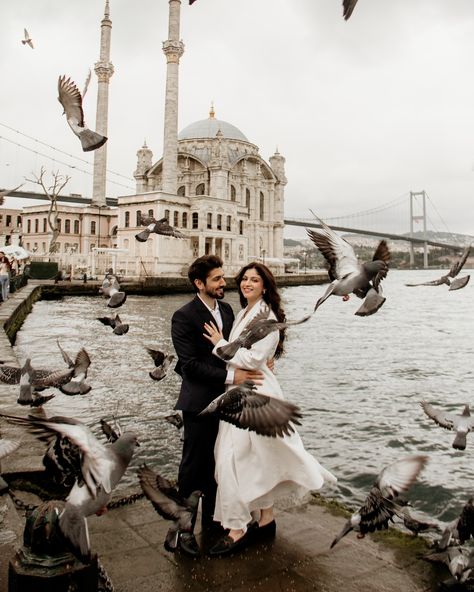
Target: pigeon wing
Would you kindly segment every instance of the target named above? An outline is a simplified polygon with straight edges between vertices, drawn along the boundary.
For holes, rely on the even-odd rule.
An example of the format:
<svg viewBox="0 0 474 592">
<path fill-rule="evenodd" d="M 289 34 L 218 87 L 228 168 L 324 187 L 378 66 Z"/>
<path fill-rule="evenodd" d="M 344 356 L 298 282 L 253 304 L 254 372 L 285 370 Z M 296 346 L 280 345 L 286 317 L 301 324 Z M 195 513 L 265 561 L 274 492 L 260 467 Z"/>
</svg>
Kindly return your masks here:
<svg viewBox="0 0 474 592">
<path fill-rule="evenodd" d="M 16 450 L 20 445 L 20 441 L 16 440 L 2 439 L 0 439 L 0 459 L 1 459 L 7 456 Z"/>
<path fill-rule="evenodd" d="M 446 429 L 452 430 L 453 429 L 456 418 L 454 414 L 443 412 L 437 410 L 430 404 L 424 401 L 423 400 L 420 404 L 425 414 L 437 424 L 442 427 Z"/>
<path fill-rule="evenodd" d="M 157 474 L 150 469 L 146 465 L 138 469 L 138 476 L 141 487 L 146 496 L 151 502 L 156 511 L 165 519 L 175 521 L 179 520 L 181 514 L 184 508 L 173 499 L 158 488 L 157 481 Z"/>
<path fill-rule="evenodd" d="M 368 532 L 372 532 L 388 527 L 388 523 L 394 514 L 395 512 L 395 505 L 389 500 L 384 499 L 378 487 L 374 486 L 369 493 L 364 504 L 359 511 L 361 518 L 359 527 L 362 534 L 366 534 Z"/>
<path fill-rule="evenodd" d="M 74 370 L 70 369 L 65 370 L 49 371 L 47 375 L 41 378 L 38 370 L 35 370 L 35 374 L 33 382 L 33 387 L 37 387 L 44 388 L 51 387 L 56 388 L 70 381 L 74 374 Z"/>
<path fill-rule="evenodd" d="M 60 76 L 58 83 L 58 92 L 59 94 L 58 99 L 62 106 L 66 115 L 67 119 L 72 121 L 80 127 L 84 127 L 84 117 L 82 107 L 82 99 L 79 91 L 73 82 L 68 77 L 67 81 L 65 76 Z"/>
<path fill-rule="evenodd" d="M 146 349 L 149 354 L 152 358 L 156 367 L 158 367 L 162 365 L 165 359 L 165 355 L 164 352 L 148 347 L 146 347 Z"/>
<path fill-rule="evenodd" d="M 380 270 L 372 281 L 373 287 L 377 290 L 381 281 L 387 276 L 388 270 L 388 265 L 391 257 L 389 249 L 386 241 L 382 239 L 379 243 L 373 257 L 373 261 L 383 261 L 387 266 L 385 269 Z"/>
<path fill-rule="evenodd" d="M 427 286 L 436 286 L 444 284 L 446 284 L 445 276 L 444 276 L 440 278 L 439 279 L 427 282 L 420 283 L 414 284 L 406 284 L 404 285 L 408 287 Z"/>
<path fill-rule="evenodd" d="M 403 458 L 389 465 L 382 470 L 377 479 L 374 486 L 378 488 L 385 499 L 391 500 L 397 497 L 401 493 L 406 492 L 414 482 L 420 472 L 428 461 L 427 455 L 412 455 Z"/>
<path fill-rule="evenodd" d="M 69 368 L 73 368 L 74 366 L 74 362 L 71 358 L 60 345 L 59 340 L 57 340 L 57 344 L 62 356 L 64 361 L 68 367 Z"/>
<path fill-rule="evenodd" d="M 331 280 L 340 279 L 352 273 L 360 271 L 358 261 L 352 246 L 333 231 L 323 221 L 317 218 L 323 227 L 322 231 L 315 231 L 307 229 L 307 233 L 312 241 L 317 247 L 325 258 L 329 265 L 328 273 Z"/>
<path fill-rule="evenodd" d="M 357 2 L 357 0 L 343 0 L 343 16 L 345 20 L 348 20 L 352 14 Z"/>
<path fill-rule="evenodd" d="M 466 261 L 469 256 L 471 245 L 468 245 L 465 249 L 461 257 L 455 262 L 453 264 L 448 274 L 448 276 L 452 278 L 456 277 L 463 267 Z"/>
<path fill-rule="evenodd" d="M 185 238 L 185 235 L 180 232 L 171 226 L 168 221 L 166 217 L 162 219 L 157 221 L 154 226 L 153 231 L 155 233 L 178 238 Z"/>
<path fill-rule="evenodd" d="M 21 368 L 19 368 L 8 366 L 0 366 L 0 382 L 8 384 L 19 384 L 21 375 Z"/>
<path fill-rule="evenodd" d="M 153 216 L 144 216 L 142 213 L 140 220 L 140 224 L 143 226 L 148 226 L 152 224 L 154 225 L 158 222 L 157 221 Z"/>
<path fill-rule="evenodd" d="M 87 352 L 84 348 L 81 348 L 77 354 L 73 365 L 74 369 L 73 376 L 76 377 L 84 373 L 84 378 L 87 376 L 87 372 L 91 362 L 90 358 Z"/>
<path fill-rule="evenodd" d="M 116 324 L 116 320 L 115 318 L 105 317 L 97 317 L 97 321 L 98 320 L 105 325 L 110 326 L 113 328 L 115 328 Z"/>
</svg>

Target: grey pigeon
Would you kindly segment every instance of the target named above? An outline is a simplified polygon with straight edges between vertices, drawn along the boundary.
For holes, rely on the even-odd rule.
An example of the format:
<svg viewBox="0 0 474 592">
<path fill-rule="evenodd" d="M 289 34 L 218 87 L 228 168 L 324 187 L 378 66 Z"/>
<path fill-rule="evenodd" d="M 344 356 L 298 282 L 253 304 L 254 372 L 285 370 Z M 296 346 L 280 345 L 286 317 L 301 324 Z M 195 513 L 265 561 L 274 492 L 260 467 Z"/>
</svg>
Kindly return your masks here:
<svg viewBox="0 0 474 592">
<path fill-rule="evenodd" d="M 45 395 L 47 396 L 38 395 L 34 386 L 36 377 L 37 375 L 31 365 L 31 360 L 28 358 L 22 368 L 2 367 L 2 373 L 7 370 L 16 370 L 16 381 L 13 383 L 20 385 L 20 394 L 17 403 L 21 405 L 40 406 L 52 399 L 55 395 Z M 12 376 L 13 372 L 9 372 L 9 376 Z M 0 377 L 1 378 L 3 374 Z"/>
<path fill-rule="evenodd" d="M 64 76 L 60 76 L 58 82 L 58 99 L 62 106 L 68 123 L 75 135 L 79 137 L 84 152 L 91 151 L 98 149 L 107 141 L 107 137 L 89 129 L 84 122 L 84 116 L 82 106 L 82 98 L 80 93 L 74 82 Z"/>
<path fill-rule="evenodd" d="M 183 421 L 182 417 L 179 413 L 176 413 L 165 416 L 164 418 L 167 422 L 175 426 L 178 430 L 182 428 L 183 426 Z"/>
<path fill-rule="evenodd" d="M 149 353 L 153 360 L 155 365 L 155 369 L 149 372 L 149 376 L 154 380 L 159 381 L 163 379 L 166 375 L 171 364 L 175 358 L 175 354 L 164 354 L 164 352 L 148 347 L 146 347 L 147 352 Z"/>
<path fill-rule="evenodd" d="M 423 521 L 413 516 L 406 507 L 405 507 L 400 510 L 399 516 L 403 521 L 404 526 L 409 530 L 416 536 L 421 532 L 425 532 L 431 530 L 435 531 L 440 532 L 441 530 L 440 526 L 436 523 Z"/>
<path fill-rule="evenodd" d="M 21 188 L 23 185 L 24 184 L 20 184 L 20 185 L 12 189 L 0 189 L 0 205 L 3 205 L 5 197 Z"/>
<path fill-rule="evenodd" d="M 121 306 L 125 302 L 126 298 L 126 293 L 120 290 L 120 285 L 118 281 L 117 277 L 111 274 L 106 274 L 101 287 L 100 290 L 105 298 L 109 298 L 107 305 L 110 308 L 117 308 Z"/>
<path fill-rule="evenodd" d="M 31 38 L 26 28 L 24 28 L 24 39 L 20 40 L 23 45 L 27 45 L 31 47 L 30 48 L 34 49 L 34 46 Z"/>
<path fill-rule="evenodd" d="M 387 466 L 381 471 L 373 485 L 362 507 L 351 516 L 344 526 L 342 530 L 331 543 L 331 549 L 347 534 L 353 530 L 359 532 L 359 538 L 363 538 L 366 533 L 388 528 L 388 523 L 400 510 L 401 505 L 395 502 L 400 493 L 406 492 L 414 482 L 429 458 L 423 455 L 415 455 L 405 457 Z"/>
<path fill-rule="evenodd" d="M 123 323 L 122 322 L 118 314 L 113 317 L 97 317 L 97 321 L 98 320 L 105 325 L 109 326 L 113 328 L 113 333 L 117 335 L 121 335 L 126 334 L 129 330 L 129 324 Z"/>
<path fill-rule="evenodd" d="M 20 441 L 8 439 L 0 438 L 0 460 L 4 458 L 16 450 L 20 445 Z M 8 490 L 8 485 L 0 474 L 0 494 Z"/>
<path fill-rule="evenodd" d="M 437 424 L 446 429 L 453 430 L 457 433 L 451 447 L 460 450 L 464 450 L 466 447 L 466 436 L 474 427 L 474 418 L 471 418 L 469 405 L 466 404 L 461 415 L 436 410 L 432 405 L 424 401 L 423 400 L 420 404 L 425 414 Z"/>
<path fill-rule="evenodd" d="M 260 435 L 274 437 L 288 435 L 295 431 L 291 423 L 301 425 L 299 420 L 302 416 L 298 407 L 287 401 L 256 392 L 256 384 L 249 379 L 239 385 L 228 390 L 213 400 L 199 415 L 214 413 L 219 419 L 232 424 L 242 429 L 253 431 Z"/>
<path fill-rule="evenodd" d="M 275 319 L 268 319 L 270 310 L 269 307 L 265 307 L 252 319 L 237 338 L 233 341 L 216 349 L 216 354 L 222 359 L 226 361 L 231 360 L 241 347 L 248 349 L 255 343 L 264 338 L 272 332 L 283 330 L 290 326 L 304 323 L 312 317 L 308 315 L 299 320 L 280 322 Z"/>
<path fill-rule="evenodd" d="M 474 538 L 474 501 L 472 497 L 464 506 L 459 516 L 447 525 L 443 532 L 441 537 L 437 542 L 437 548 L 441 550 L 445 549 L 454 542 L 457 543 L 463 544 L 472 537 Z"/>
<path fill-rule="evenodd" d="M 414 284 L 404 284 L 409 287 L 426 286 L 434 286 L 445 285 L 449 286 L 449 291 L 458 290 L 466 286 L 470 279 L 470 274 L 461 278 L 454 279 L 462 269 L 470 253 L 471 245 L 470 243 L 465 249 L 459 259 L 453 263 L 448 273 L 440 278 L 432 281 Z"/>
<path fill-rule="evenodd" d="M 59 388 L 62 393 L 70 396 L 87 394 L 91 390 L 91 386 L 86 383 L 85 380 L 91 362 L 87 351 L 83 348 L 80 349 L 76 356 L 75 360 L 72 360 L 68 354 L 64 351 L 57 339 L 57 344 L 61 352 L 63 358 L 68 367 L 69 368 L 75 368 L 75 373 L 70 381 L 60 386 Z"/>
<path fill-rule="evenodd" d="M 424 555 L 423 558 L 432 562 L 441 562 L 446 564 L 451 574 L 457 581 L 462 583 L 469 579 L 474 564 L 471 551 L 458 547 L 449 547 L 444 550 L 436 552 L 430 552 Z"/>
<path fill-rule="evenodd" d="M 314 311 L 330 296 L 335 295 L 342 296 L 345 301 L 351 292 L 360 298 L 368 298 L 355 314 L 359 316 L 368 316 L 378 311 L 385 301 L 381 294 L 380 283 L 387 276 L 390 257 L 390 252 L 385 240 L 380 241 L 371 262 L 359 263 L 352 246 L 337 234 L 320 219 L 316 216 L 322 227 L 322 231 L 306 229 L 309 236 L 325 258 L 329 266 L 328 274 L 331 282 L 323 296 L 319 298 L 315 306 Z M 379 294 L 379 298 L 374 296 L 374 291 Z"/>
<path fill-rule="evenodd" d="M 138 442 L 136 434 L 132 432 L 126 432 L 112 444 L 105 445 L 98 441 L 89 428 L 78 420 L 66 417 L 53 417 L 46 419 L 31 416 L 24 418 L 4 414 L 0 415 L 11 422 L 25 426 L 41 439 L 48 439 L 57 434 L 68 439 L 81 450 L 81 473 L 69 494 L 66 505 L 59 518 L 59 522 L 62 533 L 69 542 L 75 554 L 80 558 L 90 558 L 90 544 L 86 517 L 104 511 L 114 489 L 122 477 L 130 462 Z"/>
<path fill-rule="evenodd" d="M 348 20 L 352 14 L 353 11 L 356 5 L 358 0 L 343 0 L 343 16 L 345 20 Z"/>
<path fill-rule="evenodd" d="M 136 240 L 140 242 L 146 242 L 150 235 L 150 234 L 154 233 L 177 238 L 186 238 L 185 235 L 170 225 L 167 218 L 163 218 L 157 221 L 153 216 L 143 217 L 141 219 L 141 224 L 146 226 L 145 230 L 135 235 Z"/>
<path fill-rule="evenodd" d="M 156 473 L 145 465 L 139 468 L 138 473 L 139 481 L 143 491 L 159 515 L 168 520 L 174 521 L 168 532 L 164 544 L 166 550 L 173 552 L 176 550 L 179 544 L 179 535 L 182 533 L 192 533 L 193 531 L 201 491 L 195 491 L 187 498 L 182 497 L 167 479 Z"/>
</svg>

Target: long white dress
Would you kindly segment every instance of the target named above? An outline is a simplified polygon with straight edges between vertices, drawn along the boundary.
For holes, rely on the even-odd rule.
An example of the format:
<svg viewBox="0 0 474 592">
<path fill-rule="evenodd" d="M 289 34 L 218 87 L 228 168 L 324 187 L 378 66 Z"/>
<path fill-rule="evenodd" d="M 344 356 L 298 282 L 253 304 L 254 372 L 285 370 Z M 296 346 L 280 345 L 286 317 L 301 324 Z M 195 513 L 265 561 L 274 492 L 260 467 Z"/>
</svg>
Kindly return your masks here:
<svg viewBox="0 0 474 592">
<path fill-rule="evenodd" d="M 335 483 L 336 479 L 330 472 L 323 468 L 313 456 L 305 450 L 299 434 L 295 432 L 288 436 L 274 438 L 262 436 L 250 431 L 238 428 L 221 420 L 215 447 L 215 477 L 218 484 L 214 518 L 226 528 L 237 529 L 245 529 L 250 520 L 252 511 L 271 507 L 277 499 L 290 497 L 296 501 L 305 495 L 309 490 L 320 490 L 325 481 Z M 264 375 L 263 384 L 258 386 L 257 391 L 280 399 L 284 398 L 275 374 L 266 366 L 266 361 L 274 355 L 279 339 L 279 333 L 274 331 L 248 349 L 241 347 L 228 363 L 228 367 L 261 370 Z M 247 309 L 240 311 L 235 320 L 228 341 L 232 341 L 238 337 L 244 328 L 266 304 L 261 300 L 255 304 L 246 315 Z M 215 356 L 217 348 L 227 343 L 223 338 L 213 349 Z M 274 313 L 270 311 L 270 318 L 275 318 Z"/>
</svg>

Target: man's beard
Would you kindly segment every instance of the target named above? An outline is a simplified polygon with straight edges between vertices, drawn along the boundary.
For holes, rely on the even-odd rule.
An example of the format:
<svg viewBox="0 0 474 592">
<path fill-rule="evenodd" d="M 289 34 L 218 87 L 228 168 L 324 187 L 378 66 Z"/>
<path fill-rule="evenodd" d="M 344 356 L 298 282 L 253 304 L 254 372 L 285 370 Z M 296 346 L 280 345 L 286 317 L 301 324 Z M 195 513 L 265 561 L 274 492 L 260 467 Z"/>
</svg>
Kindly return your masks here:
<svg viewBox="0 0 474 592">
<path fill-rule="evenodd" d="M 219 300 L 224 298 L 224 289 L 222 288 L 218 288 L 213 290 L 206 289 L 206 295 L 212 298 Z"/>
</svg>

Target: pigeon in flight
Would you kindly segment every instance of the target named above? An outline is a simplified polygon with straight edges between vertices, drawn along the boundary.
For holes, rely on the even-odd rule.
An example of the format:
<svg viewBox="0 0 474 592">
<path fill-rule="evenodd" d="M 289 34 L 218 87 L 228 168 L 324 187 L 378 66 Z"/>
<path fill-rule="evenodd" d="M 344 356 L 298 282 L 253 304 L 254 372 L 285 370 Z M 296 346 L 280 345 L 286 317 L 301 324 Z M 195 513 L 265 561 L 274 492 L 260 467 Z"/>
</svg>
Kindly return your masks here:
<svg viewBox="0 0 474 592">
<path fill-rule="evenodd" d="M 449 430 L 454 430 L 456 434 L 452 447 L 458 450 L 465 450 L 466 446 L 466 436 L 474 427 L 474 418 L 471 418 L 469 405 L 465 405 L 464 409 L 461 415 L 436 410 L 432 405 L 424 401 L 423 400 L 420 404 L 425 414 L 437 424 L 442 427 Z"/>
<path fill-rule="evenodd" d="M 240 347 L 250 349 L 253 344 L 264 338 L 272 332 L 282 330 L 292 325 L 302 324 L 311 318 L 311 315 L 308 315 L 299 320 L 280 322 L 275 319 L 268 319 L 270 310 L 268 306 L 260 311 L 249 323 L 235 340 L 217 348 L 216 353 L 220 358 L 226 361 L 232 359 Z"/>
<path fill-rule="evenodd" d="M 165 416 L 164 418 L 167 422 L 175 426 L 178 430 L 182 428 L 183 426 L 183 420 L 181 415 L 182 414 L 176 413 Z"/>
<path fill-rule="evenodd" d="M 116 421 L 116 427 L 114 428 L 105 420 L 101 417 L 100 422 L 101 430 L 106 437 L 108 442 L 111 443 L 115 442 L 122 435 L 122 431 L 120 427 Z"/>
<path fill-rule="evenodd" d="M 86 383 L 85 380 L 91 362 L 87 351 L 83 348 L 80 349 L 76 356 L 75 360 L 72 360 L 68 354 L 64 351 L 57 339 L 57 344 L 64 360 L 70 369 L 74 368 L 75 370 L 73 378 L 68 382 L 60 386 L 59 388 L 62 393 L 70 396 L 87 394 L 91 390 L 91 386 Z"/>
<path fill-rule="evenodd" d="M 288 435 L 295 431 L 291 423 L 301 425 L 299 420 L 302 416 L 298 407 L 290 402 L 256 392 L 256 384 L 249 379 L 239 385 L 228 390 L 213 400 L 199 415 L 215 413 L 217 417 L 242 429 L 253 431 L 260 435 L 274 437 Z"/>
<path fill-rule="evenodd" d="M 79 138 L 84 152 L 91 151 L 98 149 L 107 141 L 107 137 L 91 130 L 85 125 L 82 104 L 82 97 L 74 82 L 64 76 L 60 76 L 58 82 L 58 99 L 64 110 L 68 123 L 72 130 Z"/>
<path fill-rule="evenodd" d="M 343 0 L 343 16 L 346 21 L 349 19 L 356 5 L 358 0 Z"/>
<path fill-rule="evenodd" d="M 113 317 L 97 317 L 97 319 L 105 325 L 109 326 L 113 328 L 113 333 L 117 335 L 123 335 L 129 331 L 129 324 L 122 323 L 120 318 L 118 314 Z"/>
<path fill-rule="evenodd" d="M 34 46 L 31 38 L 26 28 L 24 28 L 24 39 L 20 40 L 23 45 L 29 45 L 33 50 L 34 48 Z"/>
<path fill-rule="evenodd" d="M 141 224 L 147 227 L 143 231 L 135 235 L 136 240 L 140 242 L 146 242 L 150 235 L 150 234 L 154 233 L 177 238 L 186 238 L 186 236 L 182 233 L 171 226 L 166 217 L 158 220 L 151 216 L 145 217 L 141 216 Z"/>
<path fill-rule="evenodd" d="M 192 533 L 193 531 L 201 491 L 194 491 L 187 499 L 181 496 L 168 480 L 144 465 L 138 469 L 138 476 L 140 484 L 145 495 L 151 502 L 157 513 L 165 519 L 173 521 L 173 525 L 169 530 L 165 538 L 164 546 L 167 551 L 174 552 L 179 546 L 179 538 L 182 533 Z"/>
<path fill-rule="evenodd" d="M 127 297 L 126 293 L 120 290 L 120 285 L 116 276 L 108 273 L 105 277 L 102 284 L 100 290 L 105 298 L 109 298 L 107 305 L 110 308 L 117 308 L 121 306 L 125 302 Z"/>
<path fill-rule="evenodd" d="M 453 263 L 448 273 L 440 278 L 432 281 L 414 284 L 404 284 L 408 287 L 427 286 L 437 286 L 445 284 L 449 287 L 449 291 L 457 290 L 465 287 L 468 283 L 470 279 L 470 275 L 455 279 L 456 277 L 462 269 L 470 253 L 471 245 L 470 243 L 465 249 L 459 259 Z"/>
<path fill-rule="evenodd" d="M 368 316 L 375 313 L 386 301 L 381 292 L 381 281 L 387 276 L 390 257 L 390 252 L 385 240 L 380 241 L 371 262 L 360 263 L 351 245 L 337 234 L 320 219 L 316 216 L 323 229 L 317 231 L 306 229 L 310 238 L 325 258 L 329 266 L 328 274 L 331 282 L 323 296 L 319 298 L 315 306 L 314 311 L 330 296 L 335 295 L 342 296 L 345 301 L 349 298 L 349 294 L 353 293 L 360 298 L 367 298 L 355 314 L 359 316 Z"/>
<path fill-rule="evenodd" d="M 470 498 L 463 508 L 460 515 L 446 526 L 440 539 L 436 543 L 437 548 L 440 550 L 444 550 L 453 543 L 456 544 L 463 544 L 472 537 L 474 538 L 474 499 Z"/>
<path fill-rule="evenodd" d="M 149 353 L 153 360 L 155 365 L 155 369 L 149 372 L 149 376 L 154 380 L 159 381 L 163 379 L 166 375 L 169 368 L 171 364 L 175 358 L 175 354 L 165 354 L 161 351 L 148 347 L 146 347 L 147 352 Z"/>
<path fill-rule="evenodd" d="M 405 457 L 385 467 L 378 476 L 361 508 L 351 516 L 344 526 L 342 530 L 331 543 L 331 548 L 335 546 L 345 535 L 354 530 L 360 533 L 357 537 L 362 538 L 366 533 L 387 528 L 389 520 L 393 520 L 393 516 L 398 514 L 401 506 L 394 501 L 400 494 L 407 491 L 414 482 L 429 458 L 423 455 L 414 455 Z"/>
<path fill-rule="evenodd" d="M 5 197 L 21 188 L 23 185 L 24 184 L 20 184 L 20 185 L 12 189 L 0 189 L 0 205 L 3 205 Z"/>
</svg>

